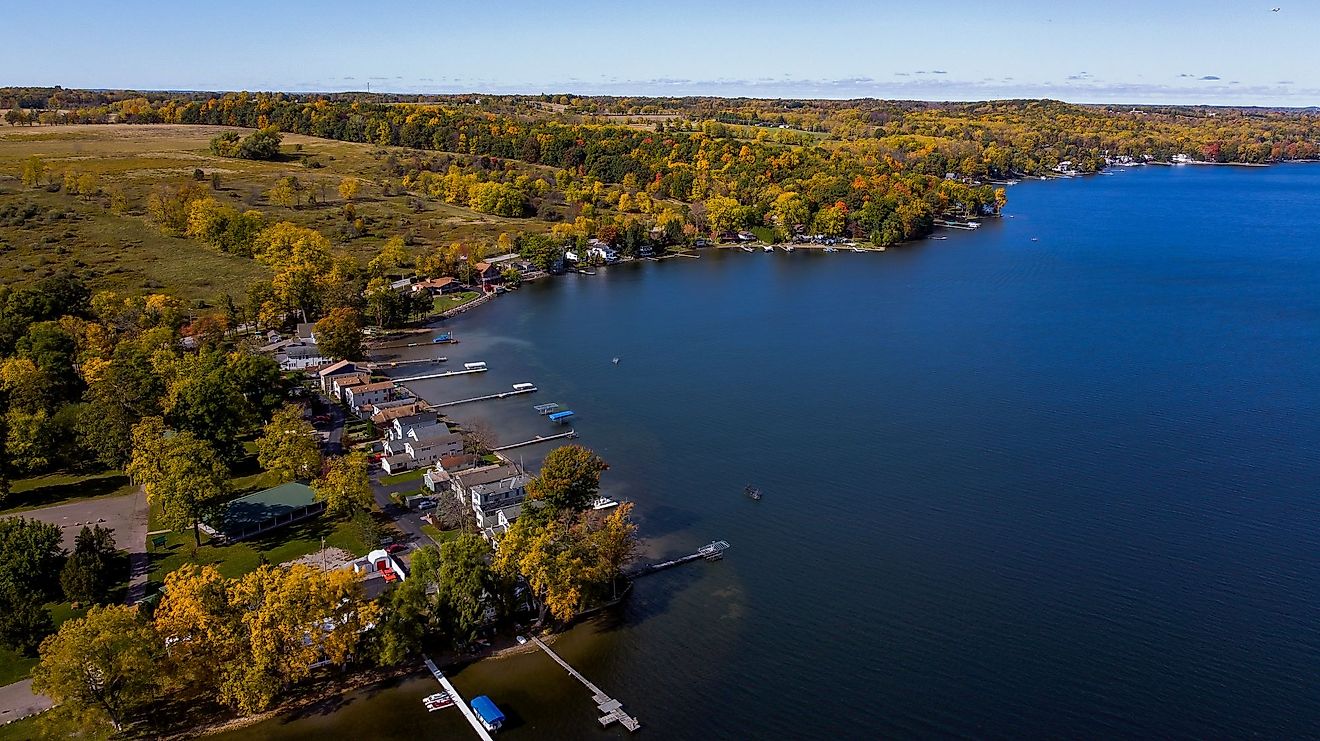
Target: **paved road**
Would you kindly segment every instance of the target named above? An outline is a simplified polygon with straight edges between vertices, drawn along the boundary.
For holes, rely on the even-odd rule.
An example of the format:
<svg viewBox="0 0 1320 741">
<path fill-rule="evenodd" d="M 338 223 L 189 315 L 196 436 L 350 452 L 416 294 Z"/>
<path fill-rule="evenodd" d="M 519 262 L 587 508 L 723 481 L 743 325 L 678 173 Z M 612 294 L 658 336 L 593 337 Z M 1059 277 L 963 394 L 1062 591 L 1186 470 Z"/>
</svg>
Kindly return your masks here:
<svg viewBox="0 0 1320 741">
<path fill-rule="evenodd" d="M 0 726 L 47 709 L 53 706 L 52 701 L 47 696 L 32 694 L 30 678 L 5 686 L 0 686 Z"/>
</svg>

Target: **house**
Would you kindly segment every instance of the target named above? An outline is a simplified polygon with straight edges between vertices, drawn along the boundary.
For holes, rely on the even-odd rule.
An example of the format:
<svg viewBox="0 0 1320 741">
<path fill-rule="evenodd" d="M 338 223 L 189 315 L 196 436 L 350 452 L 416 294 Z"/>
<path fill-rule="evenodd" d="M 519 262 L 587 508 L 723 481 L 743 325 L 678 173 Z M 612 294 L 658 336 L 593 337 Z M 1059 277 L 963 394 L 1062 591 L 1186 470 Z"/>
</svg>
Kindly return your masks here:
<svg viewBox="0 0 1320 741">
<path fill-rule="evenodd" d="M 434 412 L 423 412 L 416 415 L 395 419 L 393 425 L 387 428 L 387 438 L 383 443 L 384 456 L 381 461 L 382 470 L 390 474 L 432 465 L 444 457 L 461 453 L 464 445 L 462 436 L 451 431 L 445 423 L 439 422 Z"/>
<path fill-rule="evenodd" d="M 618 262 L 620 258 L 617 252 L 607 245 L 603 244 L 591 247 L 587 251 L 588 258 L 595 258 L 607 263 L 613 263 Z"/>
<path fill-rule="evenodd" d="M 367 405 L 371 405 L 388 400 L 395 386 L 394 381 L 382 381 L 384 382 L 370 383 L 343 388 L 344 401 L 351 409 L 360 410 Z"/>
<path fill-rule="evenodd" d="M 417 282 L 412 285 L 412 291 L 417 294 L 424 291 L 432 295 L 441 295 L 456 292 L 462 290 L 462 285 L 455 279 L 451 277 L 441 277 Z"/>
<path fill-rule="evenodd" d="M 502 276 L 498 267 L 488 262 L 476 262 L 473 266 L 481 282 L 483 292 L 487 292 L 491 290 L 494 285 L 502 282 Z"/>
<path fill-rule="evenodd" d="M 415 426 L 429 426 L 436 425 L 439 420 L 439 416 L 435 411 L 427 409 L 419 409 L 410 414 L 395 416 L 387 426 L 387 437 L 394 439 L 402 439 L 408 437 L 411 429 Z"/>
<path fill-rule="evenodd" d="M 300 323 L 296 325 L 295 337 L 305 344 L 316 344 L 316 339 L 314 333 L 314 323 Z"/>
<path fill-rule="evenodd" d="M 371 420 L 374 424 L 383 429 L 390 427 L 395 419 L 403 418 L 421 413 L 429 410 L 428 405 L 413 398 L 394 404 L 376 404 L 374 412 L 371 416 Z"/>
<path fill-rule="evenodd" d="M 335 376 L 331 384 L 330 394 L 340 401 L 344 401 L 344 390 L 351 387 L 366 385 L 371 382 L 371 377 L 369 373 L 360 371 L 357 372 Z"/>
<path fill-rule="evenodd" d="M 357 368 L 356 364 L 348 360 L 342 360 L 327 366 L 326 366 L 317 371 L 318 380 L 322 391 L 326 393 L 330 392 L 333 380 L 335 376 L 352 374 L 357 372 Z"/>
<path fill-rule="evenodd" d="M 423 484 L 430 492 L 450 492 L 452 474 L 476 467 L 480 462 L 480 456 L 472 454 L 456 454 L 443 456 L 430 468 L 423 474 Z"/>
<path fill-rule="evenodd" d="M 451 487 L 456 498 L 466 506 L 470 506 L 474 514 L 479 528 L 483 530 L 498 525 L 499 510 L 521 504 L 526 497 L 525 486 L 531 478 L 513 463 L 500 463 L 450 474 Z"/>
</svg>

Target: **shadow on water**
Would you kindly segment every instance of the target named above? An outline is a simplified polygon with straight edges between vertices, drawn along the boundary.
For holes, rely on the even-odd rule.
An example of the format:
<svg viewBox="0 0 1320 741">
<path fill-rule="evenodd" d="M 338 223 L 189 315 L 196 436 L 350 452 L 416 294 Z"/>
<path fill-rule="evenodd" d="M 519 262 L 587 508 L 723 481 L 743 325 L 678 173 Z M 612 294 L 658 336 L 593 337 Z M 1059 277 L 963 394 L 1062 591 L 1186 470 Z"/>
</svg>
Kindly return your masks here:
<svg viewBox="0 0 1320 741">
<path fill-rule="evenodd" d="M 675 534 L 691 531 L 692 527 L 698 523 L 700 518 L 695 511 L 664 504 L 649 506 L 643 517 L 637 518 L 639 523 L 647 538 L 652 540 Z M 656 559 L 664 560 L 686 554 L 680 553 L 673 553 Z"/>
</svg>

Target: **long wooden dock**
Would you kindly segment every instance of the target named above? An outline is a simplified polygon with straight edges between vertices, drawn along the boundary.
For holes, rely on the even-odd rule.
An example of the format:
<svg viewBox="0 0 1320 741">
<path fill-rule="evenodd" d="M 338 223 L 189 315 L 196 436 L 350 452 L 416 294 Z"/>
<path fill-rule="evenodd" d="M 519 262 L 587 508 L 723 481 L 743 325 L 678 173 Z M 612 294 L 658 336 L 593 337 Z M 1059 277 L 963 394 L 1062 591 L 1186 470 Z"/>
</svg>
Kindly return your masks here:
<svg viewBox="0 0 1320 741">
<path fill-rule="evenodd" d="M 714 561 L 723 559 L 724 551 L 731 547 L 727 541 L 714 541 L 691 554 L 659 563 L 651 564 L 638 568 L 629 574 L 630 579 L 648 575 L 680 565 L 698 560 Z"/>
<path fill-rule="evenodd" d="M 559 439 L 574 438 L 578 435 L 575 431 L 570 429 L 569 431 L 555 435 L 543 436 L 539 435 L 535 438 L 507 445 L 491 448 L 492 452 L 498 452 L 532 445 Z"/>
<path fill-rule="evenodd" d="M 448 694 L 483 741 L 494 741 L 490 734 L 476 717 L 467 702 L 450 682 L 429 658 L 423 657 L 426 666 Z"/>
<path fill-rule="evenodd" d="M 402 383 L 448 377 L 487 372 L 488 368 L 483 368 L 456 370 L 430 374 L 423 374 L 414 376 L 394 378 L 387 379 L 397 383 Z"/>
<path fill-rule="evenodd" d="M 447 361 L 448 357 L 440 357 L 417 359 L 394 361 L 374 361 L 365 363 L 364 366 L 369 370 L 374 370 L 389 369 L 407 365 L 439 363 Z"/>
<path fill-rule="evenodd" d="M 529 389 L 521 389 L 458 400 L 431 405 L 436 408 L 448 407 L 489 400 L 502 399 L 507 397 L 536 392 L 538 389 L 534 387 Z"/>
<path fill-rule="evenodd" d="M 627 714 L 622 708 L 622 703 L 612 698 L 582 675 L 537 637 L 533 636 L 531 640 L 551 658 L 588 689 L 592 694 L 592 698 L 602 715 L 598 720 L 602 726 L 607 726 L 616 722 L 633 733 L 641 728 L 640 722 L 635 718 Z"/>
</svg>

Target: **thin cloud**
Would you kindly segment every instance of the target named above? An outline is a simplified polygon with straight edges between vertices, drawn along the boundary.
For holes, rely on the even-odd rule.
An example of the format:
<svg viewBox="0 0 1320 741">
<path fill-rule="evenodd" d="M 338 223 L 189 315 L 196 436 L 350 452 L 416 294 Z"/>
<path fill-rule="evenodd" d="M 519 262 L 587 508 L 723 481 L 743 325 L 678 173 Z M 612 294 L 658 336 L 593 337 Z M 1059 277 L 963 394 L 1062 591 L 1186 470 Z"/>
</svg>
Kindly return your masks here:
<svg viewBox="0 0 1320 741">
<path fill-rule="evenodd" d="M 1199 78 L 1199 80 L 1204 81 L 1218 81 L 1222 79 L 1221 77 L 1213 75 L 1206 75 Z"/>
</svg>

